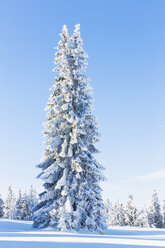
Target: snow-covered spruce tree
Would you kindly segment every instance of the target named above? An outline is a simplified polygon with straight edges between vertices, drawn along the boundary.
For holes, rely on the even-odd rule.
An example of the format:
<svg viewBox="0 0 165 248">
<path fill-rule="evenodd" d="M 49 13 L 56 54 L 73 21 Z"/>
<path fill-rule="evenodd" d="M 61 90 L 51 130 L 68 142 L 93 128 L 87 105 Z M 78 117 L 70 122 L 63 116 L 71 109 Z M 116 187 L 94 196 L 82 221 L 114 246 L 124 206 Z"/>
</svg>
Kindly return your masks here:
<svg viewBox="0 0 165 248">
<path fill-rule="evenodd" d="M 125 224 L 125 213 L 124 209 L 123 204 L 122 204 L 117 201 L 113 206 L 109 201 L 108 199 L 105 204 L 106 209 L 107 221 L 108 226 L 124 226 Z"/>
<path fill-rule="evenodd" d="M 33 219 L 33 211 L 34 205 L 35 207 L 38 202 L 37 193 L 36 191 L 32 186 L 31 184 L 30 190 L 29 190 L 27 195 L 26 200 L 28 206 L 28 210 L 26 214 L 26 220 L 30 220 L 29 221 Z"/>
<path fill-rule="evenodd" d="M 16 199 L 14 207 L 14 219 L 23 220 L 28 220 L 28 221 L 32 220 L 33 214 L 33 210 L 32 212 L 33 207 L 37 204 L 38 200 L 37 198 L 37 194 L 35 190 L 32 186 L 31 186 L 28 192 L 26 191 L 22 194 L 21 190 L 19 190 L 18 197 Z"/>
<path fill-rule="evenodd" d="M 163 228 L 165 228 L 165 201 L 164 199 L 162 206 L 162 216 Z"/>
<path fill-rule="evenodd" d="M 126 205 L 125 214 L 125 222 L 127 226 L 134 226 L 134 224 L 136 221 L 137 215 L 136 217 L 137 211 L 137 210 L 135 206 L 134 207 L 133 196 L 131 195 L 129 195 L 128 200 Z"/>
<path fill-rule="evenodd" d="M 1 219 L 4 215 L 4 202 L 2 198 L 1 199 L 1 194 L 0 196 L 0 217 Z"/>
<path fill-rule="evenodd" d="M 22 211 L 23 213 L 22 218 L 23 220 L 27 220 L 29 221 L 33 219 L 33 209 L 35 205 L 36 205 L 38 201 L 36 192 L 33 188 L 32 186 L 31 186 L 29 191 L 25 191 L 22 198 Z"/>
<path fill-rule="evenodd" d="M 139 227 L 146 227 L 150 226 L 148 224 L 148 214 L 146 209 L 141 207 L 137 209 L 136 218 L 134 224 L 134 226 Z"/>
<path fill-rule="evenodd" d="M 113 208 L 112 201 L 111 203 L 109 199 L 108 198 L 105 202 L 105 215 L 107 216 L 106 221 L 107 225 L 110 226 L 112 225 L 112 218 L 113 212 Z"/>
<path fill-rule="evenodd" d="M 121 203 L 120 202 L 119 209 L 119 221 L 120 219 L 119 225 L 121 226 L 125 226 L 125 209 L 123 204 Z"/>
<path fill-rule="evenodd" d="M 8 192 L 7 197 L 4 204 L 4 218 L 13 219 L 15 219 L 15 198 L 12 190 L 10 186 L 8 189 Z"/>
<path fill-rule="evenodd" d="M 151 206 L 149 208 L 148 221 L 150 226 L 152 227 L 161 228 L 163 227 L 163 223 L 161 211 L 160 205 L 158 197 L 156 190 L 154 190 L 154 192 L 152 196 Z"/>
<path fill-rule="evenodd" d="M 22 214 L 23 212 L 22 216 L 22 220 L 28 220 L 29 212 L 29 206 L 28 195 L 27 191 L 24 191 L 22 198 Z"/>
<path fill-rule="evenodd" d="M 121 210 L 124 210 L 120 207 L 122 207 L 119 202 L 115 202 L 114 206 L 113 207 L 113 211 L 111 215 L 111 225 L 114 226 L 124 226 L 125 224 L 125 219 L 124 212 Z"/>
<path fill-rule="evenodd" d="M 104 210 L 104 206 L 101 195 L 101 189 L 99 184 L 104 178 L 101 172 L 103 168 L 95 159 L 93 155 L 99 151 L 95 147 L 95 143 L 99 140 L 99 136 L 95 118 L 92 113 L 93 104 L 88 79 L 84 72 L 87 64 L 86 60 L 87 56 L 82 47 L 82 41 L 79 30 L 79 25 L 76 25 L 73 36 L 69 37 L 66 26 L 64 26 L 61 35 L 62 39 L 58 45 L 58 52 L 56 53 L 55 64 L 57 64 L 54 70 L 57 74 L 54 85 L 51 88 L 52 92 L 49 98 L 47 108 L 47 119 L 44 124 L 45 126 L 44 134 L 46 139 L 44 143 L 46 147 L 44 151 L 41 163 L 37 166 L 43 170 L 39 176 L 44 182 L 45 191 L 40 194 L 40 201 L 34 209 L 34 227 L 43 227 L 52 226 L 59 230 L 81 230 L 100 231 L 106 228 Z"/>
<path fill-rule="evenodd" d="M 16 200 L 15 207 L 15 219 L 22 220 L 23 220 L 23 199 L 21 190 L 19 190 L 19 192 L 18 196 Z"/>
</svg>

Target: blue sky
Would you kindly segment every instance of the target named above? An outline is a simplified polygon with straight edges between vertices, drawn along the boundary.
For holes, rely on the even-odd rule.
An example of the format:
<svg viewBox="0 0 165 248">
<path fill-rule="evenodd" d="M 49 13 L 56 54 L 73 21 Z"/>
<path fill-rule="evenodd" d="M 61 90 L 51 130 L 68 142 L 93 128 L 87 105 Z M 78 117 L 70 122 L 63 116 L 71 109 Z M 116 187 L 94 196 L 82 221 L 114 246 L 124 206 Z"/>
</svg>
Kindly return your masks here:
<svg viewBox="0 0 165 248">
<path fill-rule="evenodd" d="M 0 2 L 0 31 L 1 35 L 0 48 L 0 111 L 1 115 L 0 130 L 0 171 L 0 190 L 3 195 L 11 184 L 15 190 L 27 188 L 32 183 L 40 192 L 41 188 L 41 181 L 35 178 L 40 171 L 34 167 L 40 160 L 42 149 L 41 145 L 43 128 L 42 124 L 45 119 L 44 109 L 50 92 L 48 90 L 52 83 L 54 76 L 52 72 L 54 53 L 54 48 L 59 40 L 59 34 L 64 24 L 68 26 L 69 32 L 72 33 L 75 24 L 80 23 L 82 37 L 84 41 L 84 47 L 89 56 L 89 64 L 87 72 L 92 81 L 91 82 L 94 91 L 95 105 L 95 113 L 99 122 L 99 127 L 102 137 L 99 146 L 101 152 L 97 159 L 106 167 L 105 173 L 107 180 L 103 185 L 103 195 L 113 200 L 118 199 L 124 202 L 130 193 L 134 194 L 135 201 L 139 203 L 147 203 L 150 199 L 153 190 L 157 189 L 160 199 L 165 198 L 165 92 L 165 1 L 147 0 L 104 0 L 90 1 L 66 0 L 62 1 L 50 0 L 46 1 L 42 0 L 29 1 L 21 0 L 10 1 L 6 0 Z"/>
</svg>

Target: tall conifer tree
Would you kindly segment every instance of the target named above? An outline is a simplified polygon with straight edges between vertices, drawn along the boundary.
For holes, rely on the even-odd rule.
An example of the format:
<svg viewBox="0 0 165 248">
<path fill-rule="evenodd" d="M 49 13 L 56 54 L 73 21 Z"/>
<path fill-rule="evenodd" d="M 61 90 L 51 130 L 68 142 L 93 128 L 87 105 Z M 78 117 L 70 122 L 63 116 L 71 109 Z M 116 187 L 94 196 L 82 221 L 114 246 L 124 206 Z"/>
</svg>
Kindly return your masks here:
<svg viewBox="0 0 165 248">
<path fill-rule="evenodd" d="M 163 220 L 161 212 L 161 209 L 158 197 L 156 190 L 154 190 L 154 192 L 152 196 L 152 198 L 151 205 L 149 209 L 148 220 L 149 224 L 151 227 L 162 228 L 163 226 Z"/>
<path fill-rule="evenodd" d="M 8 189 L 8 192 L 7 197 L 4 204 L 4 218 L 14 219 L 15 217 L 15 197 L 11 188 L 10 186 Z"/>
<path fill-rule="evenodd" d="M 99 151 L 95 147 L 95 143 L 99 141 L 99 137 L 96 120 L 92 112 L 93 107 L 89 81 L 85 74 L 85 69 L 87 65 L 87 55 L 84 51 L 82 46 L 83 44 L 80 36 L 79 25 L 76 25 L 73 35 L 69 37 L 66 26 L 63 27 L 61 38 L 62 38 L 58 45 L 55 61 L 56 66 L 54 70 L 57 74 L 55 79 L 55 83 L 51 88 L 51 92 L 46 110 L 48 110 L 44 133 L 46 139 L 44 143 L 45 148 L 41 162 L 38 166 L 42 171 L 39 176 L 44 182 L 45 191 L 40 194 L 40 201 L 34 210 L 34 227 L 41 227 L 52 226 L 59 230 L 83 230 L 100 231 L 106 228 L 104 212 L 104 207 L 101 195 L 101 189 L 99 185 L 100 181 L 105 180 L 101 172 L 103 168 L 95 159 L 93 155 Z"/>
<path fill-rule="evenodd" d="M 4 215 L 4 202 L 2 198 L 1 199 L 1 194 L 0 196 L 0 217 L 1 219 Z"/>
<path fill-rule="evenodd" d="M 134 225 L 136 222 L 137 214 L 137 210 L 134 204 L 133 197 L 134 196 L 130 195 L 129 194 L 128 199 L 126 206 L 125 217 L 125 221 L 126 225 L 130 226 L 134 226 Z"/>
</svg>

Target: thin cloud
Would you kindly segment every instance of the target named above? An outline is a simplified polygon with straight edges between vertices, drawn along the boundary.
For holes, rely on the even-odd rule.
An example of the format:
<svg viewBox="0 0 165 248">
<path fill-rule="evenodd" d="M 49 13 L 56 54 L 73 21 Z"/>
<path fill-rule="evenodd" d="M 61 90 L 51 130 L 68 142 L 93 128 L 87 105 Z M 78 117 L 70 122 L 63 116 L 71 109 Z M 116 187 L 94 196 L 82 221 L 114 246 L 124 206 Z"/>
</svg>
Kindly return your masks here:
<svg viewBox="0 0 165 248">
<path fill-rule="evenodd" d="M 136 179 L 145 181 L 155 179 L 163 179 L 164 178 L 165 180 L 165 169 L 161 170 L 150 173 L 140 176 L 136 177 Z"/>
</svg>

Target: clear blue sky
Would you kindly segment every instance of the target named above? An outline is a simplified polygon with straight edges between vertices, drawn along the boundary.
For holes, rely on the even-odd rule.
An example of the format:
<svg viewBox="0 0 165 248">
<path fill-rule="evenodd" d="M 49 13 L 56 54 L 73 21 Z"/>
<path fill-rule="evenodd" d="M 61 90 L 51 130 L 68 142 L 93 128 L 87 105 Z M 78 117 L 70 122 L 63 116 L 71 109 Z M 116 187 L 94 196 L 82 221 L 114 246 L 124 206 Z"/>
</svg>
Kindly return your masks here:
<svg viewBox="0 0 165 248">
<path fill-rule="evenodd" d="M 100 151 L 99 160 L 106 168 L 105 174 L 108 180 L 103 184 L 103 195 L 113 200 L 118 199 L 125 202 L 129 193 L 134 193 L 135 200 L 139 203 L 145 203 L 149 201 L 154 188 L 156 188 L 161 199 L 165 198 L 165 55 L 165 1 L 158 0 L 99 0 L 95 1 L 83 0 L 66 0 L 62 1 L 50 0 L 9 1 L 5 0 L 0 3 L 0 92 L 0 112 L 1 116 L 0 127 L 0 191 L 4 194 L 7 190 L 8 186 L 12 185 L 14 189 L 25 188 L 32 184 L 40 190 L 41 181 L 35 178 L 40 171 L 34 167 L 40 160 L 42 149 L 40 145 L 42 141 L 42 124 L 45 119 L 45 114 L 44 110 L 50 93 L 48 89 L 51 85 L 54 76 L 52 72 L 54 53 L 53 49 L 57 44 L 63 24 L 67 25 L 71 34 L 75 24 L 80 23 L 82 37 L 84 41 L 84 47 L 89 56 L 88 76 L 92 79 L 91 83 L 94 90 L 95 106 L 95 112 L 100 124 L 99 126 L 102 137 L 99 145 Z"/>
</svg>

